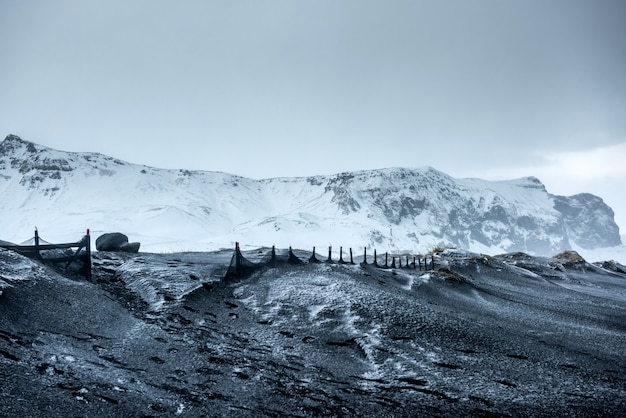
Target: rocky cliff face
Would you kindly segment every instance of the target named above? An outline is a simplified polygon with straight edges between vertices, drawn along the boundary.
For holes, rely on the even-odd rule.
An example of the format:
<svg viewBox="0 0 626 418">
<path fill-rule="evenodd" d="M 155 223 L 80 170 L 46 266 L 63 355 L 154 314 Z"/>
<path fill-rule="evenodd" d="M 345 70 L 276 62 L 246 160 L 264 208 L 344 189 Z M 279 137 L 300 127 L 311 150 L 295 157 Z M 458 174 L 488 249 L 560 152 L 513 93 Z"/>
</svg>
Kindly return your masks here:
<svg viewBox="0 0 626 418">
<path fill-rule="evenodd" d="M 0 239 L 13 240 L 28 236 L 34 225 L 38 225 L 47 237 L 59 240 L 72 231 L 72 240 L 89 226 L 94 232 L 122 231 L 140 242 L 146 250 L 191 249 L 213 249 L 231 245 L 235 241 L 256 245 L 291 245 L 303 248 L 328 245 L 365 246 L 383 251 L 427 251 L 438 245 L 448 245 L 488 253 L 519 251 L 550 255 L 576 245 L 585 249 L 620 245 L 619 230 L 613 219 L 613 212 L 599 197 L 587 194 L 566 197 L 550 195 L 539 180 L 532 177 L 509 181 L 494 182 L 476 179 L 455 179 L 432 168 L 405 169 L 400 168 L 344 173 L 331 176 L 254 180 L 223 173 L 158 169 L 126 163 L 100 154 L 63 152 L 49 149 L 10 135 L 0 145 L 0 191 L 3 197 L 0 207 Z"/>
<path fill-rule="evenodd" d="M 565 227 L 571 239 L 583 248 L 591 248 L 621 245 L 618 225 L 613 221 L 614 217 L 614 211 L 598 197 L 587 193 L 581 193 L 570 197 L 558 196 L 553 196 L 555 203 L 555 209 L 559 211 L 563 216 Z"/>
</svg>

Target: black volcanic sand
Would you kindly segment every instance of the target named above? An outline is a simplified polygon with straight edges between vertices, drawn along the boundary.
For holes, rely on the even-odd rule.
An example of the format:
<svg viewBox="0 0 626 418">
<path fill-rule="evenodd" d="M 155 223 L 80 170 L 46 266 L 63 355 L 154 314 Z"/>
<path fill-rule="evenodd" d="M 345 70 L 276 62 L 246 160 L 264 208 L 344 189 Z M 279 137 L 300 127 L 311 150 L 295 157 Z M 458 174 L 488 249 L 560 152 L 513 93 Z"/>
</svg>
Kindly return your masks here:
<svg viewBox="0 0 626 418">
<path fill-rule="evenodd" d="M 426 273 L 408 269 L 382 270 L 369 265 L 310 264 L 261 269 L 250 276 L 223 280 L 232 252 L 177 254 L 94 254 L 94 284 L 63 276 L 50 268 L 5 251 L 0 251 L 0 279 L 7 283 L 0 296 L 0 415 L 20 417 L 117 416 L 454 416 L 623 416 L 626 409 L 626 277 L 583 262 L 562 262 L 514 254 L 493 258 L 450 252 L 440 257 L 438 270 Z"/>
</svg>

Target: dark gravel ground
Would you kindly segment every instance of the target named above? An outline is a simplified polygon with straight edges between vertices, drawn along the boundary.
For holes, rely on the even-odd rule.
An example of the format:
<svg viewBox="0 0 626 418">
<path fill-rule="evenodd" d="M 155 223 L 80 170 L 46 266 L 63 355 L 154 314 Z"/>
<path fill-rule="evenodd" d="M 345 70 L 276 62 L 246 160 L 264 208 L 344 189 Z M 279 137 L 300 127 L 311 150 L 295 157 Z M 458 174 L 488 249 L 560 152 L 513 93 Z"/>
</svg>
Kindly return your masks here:
<svg viewBox="0 0 626 418">
<path fill-rule="evenodd" d="M 93 283 L 87 283 L 0 249 L 0 417 L 291 416 L 625 416 L 626 407 L 626 275 L 578 260 L 536 258 L 517 253 L 492 258 L 451 251 L 440 255 L 437 270 L 425 273 L 409 269 L 379 269 L 371 265 L 309 264 L 259 269 L 247 276 L 223 279 L 233 253 L 133 254 L 95 253 Z M 246 253 L 250 259 L 259 259 L 264 251 Z"/>
</svg>

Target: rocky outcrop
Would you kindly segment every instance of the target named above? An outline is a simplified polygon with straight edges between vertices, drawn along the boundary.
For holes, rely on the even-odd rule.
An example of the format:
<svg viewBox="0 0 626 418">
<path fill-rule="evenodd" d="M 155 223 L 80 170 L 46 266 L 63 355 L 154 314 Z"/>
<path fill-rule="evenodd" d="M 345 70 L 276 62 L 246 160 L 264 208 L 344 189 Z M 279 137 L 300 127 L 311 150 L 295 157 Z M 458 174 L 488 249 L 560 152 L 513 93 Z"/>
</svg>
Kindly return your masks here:
<svg viewBox="0 0 626 418">
<path fill-rule="evenodd" d="M 583 193 L 568 197 L 562 196 L 554 196 L 555 207 L 563 216 L 564 225 L 567 229 L 571 240 L 581 247 L 587 249 L 591 249 L 599 247 L 607 247 L 621 245 L 621 240 L 619 232 L 619 227 L 613 222 L 614 216 L 613 210 L 600 198 L 594 195 L 586 193 Z"/>
</svg>

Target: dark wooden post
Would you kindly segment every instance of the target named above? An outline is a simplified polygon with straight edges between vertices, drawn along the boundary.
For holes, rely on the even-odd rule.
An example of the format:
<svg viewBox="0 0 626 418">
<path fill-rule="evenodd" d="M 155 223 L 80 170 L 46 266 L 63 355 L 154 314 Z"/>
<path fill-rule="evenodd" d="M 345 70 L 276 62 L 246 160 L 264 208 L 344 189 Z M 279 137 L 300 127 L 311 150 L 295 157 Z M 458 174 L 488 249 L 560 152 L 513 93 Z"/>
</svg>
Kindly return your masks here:
<svg viewBox="0 0 626 418">
<path fill-rule="evenodd" d="M 388 265 L 388 252 L 386 252 L 385 255 L 385 268 L 386 268 L 390 267 Z"/>
<path fill-rule="evenodd" d="M 353 258 L 353 254 L 351 246 L 349 250 L 350 252 L 350 264 L 354 264 Z"/>
<path fill-rule="evenodd" d="M 377 251 L 375 248 L 374 253 L 374 260 L 373 264 L 374 266 L 378 266 L 377 259 Z"/>
<path fill-rule="evenodd" d="M 302 260 L 300 259 L 294 254 L 292 246 L 289 246 L 288 261 L 289 264 L 295 265 L 299 265 L 303 264 Z"/>
<path fill-rule="evenodd" d="M 340 246 L 340 253 L 339 262 L 340 264 L 344 264 L 345 263 L 343 259 L 342 250 L 342 246 Z"/>
<path fill-rule="evenodd" d="M 85 244 L 86 248 L 85 249 L 86 253 L 85 266 L 84 266 L 87 279 L 92 282 L 92 271 L 91 254 L 90 231 L 88 228 L 86 231 L 85 240 Z"/>
<path fill-rule="evenodd" d="M 434 254 L 431 254 L 431 269 L 434 270 L 435 265 L 434 258 Z"/>
<path fill-rule="evenodd" d="M 240 251 L 239 246 L 239 242 L 236 242 L 236 246 L 235 251 L 236 252 L 235 257 L 235 268 L 236 272 L 239 272 L 241 266 Z"/>
<path fill-rule="evenodd" d="M 363 264 L 367 264 L 367 254 L 366 247 L 364 247 L 364 257 Z"/>
<path fill-rule="evenodd" d="M 309 259 L 309 263 L 318 263 L 319 261 L 316 256 L 316 249 L 314 245 L 313 248 L 312 254 Z"/>
<path fill-rule="evenodd" d="M 416 263 L 416 258 L 414 255 L 413 260 L 413 269 L 416 269 L 417 268 Z"/>
<path fill-rule="evenodd" d="M 328 257 L 326 261 L 327 263 L 331 263 L 332 261 L 331 252 L 332 254 L 332 246 L 329 246 L 328 253 Z"/>
<path fill-rule="evenodd" d="M 40 256 L 40 252 L 39 248 L 40 242 L 37 227 L 34 232 L 34 237 L 35 247 L 36 257 L 39 258 Z"/>
<path fill-rule="evenodd" d="M 276 258 L 275 245 L 272 245 L 271 255 L 270 260 L 270 265 L 272 265 L 272 266 L 276 264 L 277 260 Z"/>
</svg>

